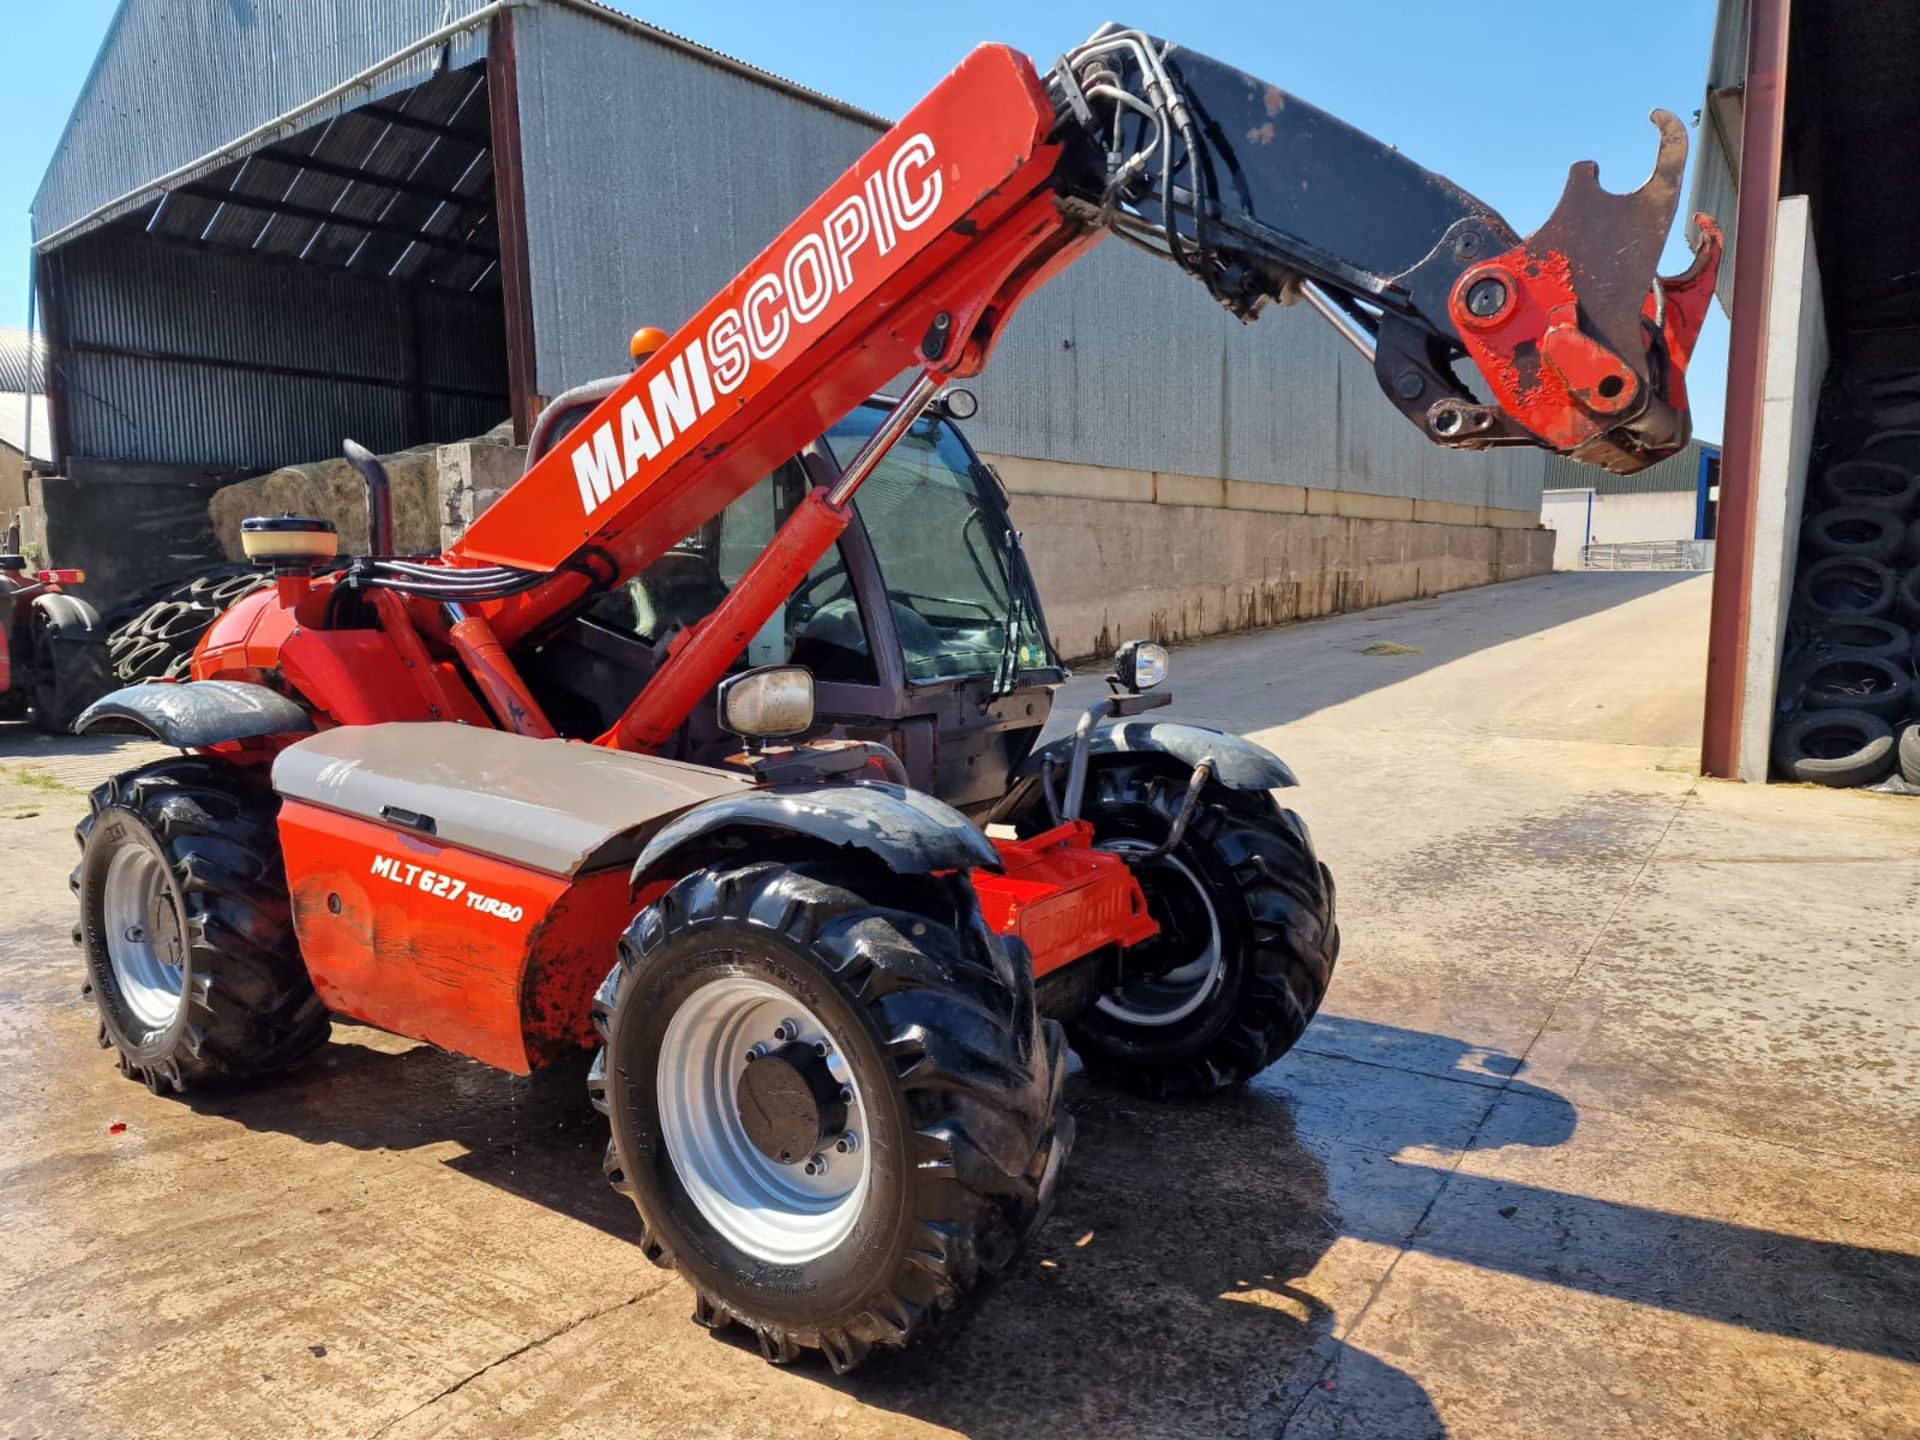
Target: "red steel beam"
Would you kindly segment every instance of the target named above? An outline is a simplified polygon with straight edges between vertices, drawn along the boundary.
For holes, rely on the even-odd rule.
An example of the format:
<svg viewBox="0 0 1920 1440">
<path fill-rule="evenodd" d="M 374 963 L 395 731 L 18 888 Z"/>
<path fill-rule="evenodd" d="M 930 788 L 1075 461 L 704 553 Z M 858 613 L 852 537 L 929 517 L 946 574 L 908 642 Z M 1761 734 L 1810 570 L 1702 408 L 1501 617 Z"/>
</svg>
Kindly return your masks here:
<svg viewBox="0 0 1920 1440">
<path fill-rule="evenodd" d="M 1732 779 L 1737 772 L 1754 566 L 1754 495 L 1757 479 L 1776 220 L 1783 150 L 1785 88 L 1791 0 L 1752 0 L 1739 174 L 1734 288 L 1713 590 L 1710 617 L 1701 767 L 1705 775 Z"/>
</svg>

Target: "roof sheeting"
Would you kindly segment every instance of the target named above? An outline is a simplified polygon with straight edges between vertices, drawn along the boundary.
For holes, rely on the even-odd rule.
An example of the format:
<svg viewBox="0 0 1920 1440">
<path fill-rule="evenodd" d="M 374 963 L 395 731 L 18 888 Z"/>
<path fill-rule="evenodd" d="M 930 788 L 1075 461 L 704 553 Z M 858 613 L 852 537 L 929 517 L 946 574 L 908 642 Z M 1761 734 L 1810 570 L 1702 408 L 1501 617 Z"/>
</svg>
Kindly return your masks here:
<svg viewBox="0 0 1920 1440">
<path fill-rule="evenodd" d="M 232 0 L 219 4 L 168 4 L 161 0 L 123 0 L 33 202 L 34 235 L 38 244 L 83 221 L 104 221 L 152 201 L 134 193 L 155 179 L 217 152 L 240 137 L 351 79 L 444 25 L 484 9 L 485 0 Z M 302 126 L 422 83 L 444 66 L 463 67 L 484 55 L 485 33 L 479 30 L 398 63 L 370 84 L 301 119 Z"/>
<path fill-rule="evenodd" d="M 0 444 L 34 460 L 51 461 L 50 421 L 45 396 L 0 391 Z M 29 454 L 28 417 L 31 413 L 31 446 Z"/>
<path fill-rule="evenodd" d="M 0 328 L 0 392 L 40 391 L 44 389 L 44 340 L 30 336 L 27 330 L 20 328 Z"/>
<path fill-rule="evenodd" d="M 498 289 L 499 281 L 490 130 L 484 67 L 476 66 L 437 75 L 413 90 L 325 121 L 210 172 L 204 179 L 172 190 L 135 217 L 148 232 L 164 239 L 186 240 L 267 258 L 294 260 L 371 277 L 422 281 L 461 290 Z"/>
</svg>

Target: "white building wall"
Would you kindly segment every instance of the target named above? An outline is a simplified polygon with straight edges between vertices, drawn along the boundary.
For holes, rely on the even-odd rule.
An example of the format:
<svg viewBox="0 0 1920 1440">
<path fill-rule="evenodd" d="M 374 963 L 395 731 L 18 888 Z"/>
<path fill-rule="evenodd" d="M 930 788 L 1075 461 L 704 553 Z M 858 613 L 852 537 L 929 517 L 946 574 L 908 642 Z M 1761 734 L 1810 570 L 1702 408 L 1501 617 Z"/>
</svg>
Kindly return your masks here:
<svg viewBox="0 0 1920 1440">
<path fill-rule="evenodd" d="M 1795 577 L 1796 550 L 1819 395 L 1830 355 L 1807 196 L 1787 196 L 1780 199 L 1776 226 L 1758 455 L 1754 485 L 1753 565 L 1737 761 L 1738 779 L 1756 783 L 1767 780 L 1781 649 Z"/>
<path fill-rule="evenodd" d="M 1541 518 L 1543 526 L 1556 532 L 1554 566 L 1556 570 L 1580 569 L 1582 547 L 1587 544 L 1694 539 L 1697 520 L 1697 495 L 1691 491 L 1604 495 L 1585 489 L 1544 491 Z"/>
</svg>

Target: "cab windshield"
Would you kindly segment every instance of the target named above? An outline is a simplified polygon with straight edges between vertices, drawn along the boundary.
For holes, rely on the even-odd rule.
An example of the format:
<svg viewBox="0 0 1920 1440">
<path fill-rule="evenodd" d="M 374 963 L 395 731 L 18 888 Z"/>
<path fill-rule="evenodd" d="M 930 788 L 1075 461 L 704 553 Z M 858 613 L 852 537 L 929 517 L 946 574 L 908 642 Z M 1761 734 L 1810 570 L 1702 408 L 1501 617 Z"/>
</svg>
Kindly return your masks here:
<svg viewBox="0 0 1920 1440">
<path fill-rule="evenodd" d="M 946 420 L 924 417 L 896 442 L 858 492 L 855 504 L 875 552 L 910 681 L 935 681 L 993 675 L 999 689 L 1011 689 L 1021 672 L 1054 664 L 1028 577 L 1004 509 L 964 441 Z M 837 462 L 844 466 L 887 414 L 879 405 L 862 405 L 828 432 L 827 440 Z"/>
</svg>

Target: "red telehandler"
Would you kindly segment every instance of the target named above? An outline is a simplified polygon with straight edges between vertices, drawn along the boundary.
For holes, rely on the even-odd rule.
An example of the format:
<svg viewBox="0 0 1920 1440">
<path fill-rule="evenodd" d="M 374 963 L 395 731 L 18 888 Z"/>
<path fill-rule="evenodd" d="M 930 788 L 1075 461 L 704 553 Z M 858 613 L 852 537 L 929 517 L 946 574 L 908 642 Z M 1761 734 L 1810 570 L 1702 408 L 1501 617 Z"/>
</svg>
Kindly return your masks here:
<svg viewBox="0 0 1920 1440">
<path fill-rule="evenodd" d="M 1442 177 L 1274 86 L 1139 32 L 1108 26 L 1045 72 L 1004 46 L 977 49 L 699 313 L 669 336 L 642 331 L 631 374 L 558 397 L 533 427 L 525 476 L 441 556 L 397 558 L 379 462 L 348 445 L 368 484 L 373 556 L 342 559 L 329 522 L 282 515 L 246 521 L 245 542 L 275 582 L 224 612 L 199 643 L 189 683 L 132 686 L 92 706 L 79 729 L 141 731 L 189 752 L 102 785 L 79 827 L 79 940 L 105 1046 L 155 1091 L 271 1073 L 321 1045 L 336 1013 L 525 1074 L 597 1046 L 588 1089 L 611 1126 L 604 1170 L 639 1209 L 645 1253 L 684 1272 L 705 1326 L 745 1325 L 775 1362 L 818 1348 L 838 1371 L 925 1334 L 1011 1257 L 1047 1210 L 1072 1133 L 1060 1103 L 1068 1038 L 1091 1070 L 1158 1094 L 1199 1094 L 1249 1079 L 1297 1040 L 1320 1002 L 1338 951 L 1332 883 L 1303 826 L 1270 792 L 1296 783 L 1284 763 L 1242 738 L 1142 717 L 1167 700 L 1160 647 L 1133 642 L 1069 740 L 1036 746 L 1059 668 L 999 490 L 950 423 L 971 401 L 947 382 L 978 372 L 1020 301 L 1110 234 L 1173 261 L 1242 320 L 1272 303 L 1308 305 L 1371 359 L 1387 400 L 1438 445 L 1535 445 L 1631 473 L 1688 439 L 1683 373 L 1710 297 L 1720 248 L 1712 225 L 1688 274 L 1655 278 L 1685 159 L 1684 130 L 1664 112 L 1653 178 L 1619 196 L 1578 166 L 1554 215 L 1530 238 Z M 872 392 L 907 371 L 905 393 L 875 404 Z"/>
</svg>

